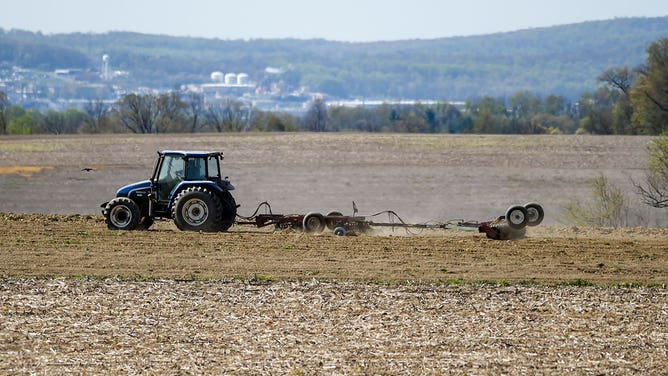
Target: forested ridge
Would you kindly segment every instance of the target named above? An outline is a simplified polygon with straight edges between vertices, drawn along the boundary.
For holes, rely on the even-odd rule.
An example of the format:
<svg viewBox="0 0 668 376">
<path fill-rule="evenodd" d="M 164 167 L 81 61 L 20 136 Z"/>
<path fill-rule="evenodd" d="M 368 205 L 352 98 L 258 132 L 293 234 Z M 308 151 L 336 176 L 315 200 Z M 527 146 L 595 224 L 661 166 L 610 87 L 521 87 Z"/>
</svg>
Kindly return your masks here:
<svg viewBox="0 0 668 376">
<path fill-rule="evenodd" d="M 139 133 L 254 131 L 355 131 L 378 132 L 534 134 L 547 133 L 635 134 L 661 134 L 668 129 L 668 17 L 648 19 L 621 19 L 473 37 L 370 43 L 347 43 L 318 40 L 272 40 L 230 41 L 172 37 L 126 33 L 45 35 L 19 31 L 0 33 L 0 69 L 17 64 L 29 69 L 77 68 L 95 77 L 95 57 L 109 51 L 120 68 L 131 69 L 128 80 L 141 82 L 158 91 L 133 91 L 131 87 L 111 103 L 100 98 L 89 98 L 82 108 L 63 111 L 23 108 L 0 89 L 0 134 L 130 132 Z M 212 69 L 221 70 L 233 66 L 258 77 L 270 66 L 282 71 L 281 79 L 291 81 L 290 87 L 306 86 L 311 96 L 307 111 L 301 114 L 262 109 L 249 102 L 230 97 L 209 101 L 200 93 L 186 91 L 176 82 L 206 81 Z M 383 98 L 382 105 L 349 107 L 337 103 L 336 98 L 350 98 Z M 457 105 L 447 93 L 461 89 L 464 96 Z M 580 87 L 581 91 L 571 94 L 562 94 Z M 652 34 L 661 34 L 659 38 L 648 40 Z M 397 99 L 418 99 L 400 103 Z"/>
<path fill-rule="evenodd" d="M 668 17 L 654 18 L 624 18 L 485 35 L 434 39 L 356 43 L 321 40 L 275 39 L 231 40 L 194 38 L 119 32 L 101 34 L 79 33 L 49 35 L 15 30 L 0 30 L 0 66 L 17 66 L 48 71 L 60 68 L 99 69 L 101 55 L 107 54 L 111 56 L 114 69 L 130 71 L 137 84 L 151 87 L 170 88 L 187 83 L 207 82 L 212 71 L 245 72 L 252 77 L 260 77 L 268 66 L 289 70 L 289 78 L 299 85 L 340 98 L 417 99 L 460 100 L 485 96 L 507 96 L 518 91 L 527 90 L 540 95 L 557 94 L 574 101 L 585 91 L 595 87 L 597 75 L 606 68 L 628 65 L 632 67 L 643 63 L 649 43 L 668 35 Z"/>
</svg>

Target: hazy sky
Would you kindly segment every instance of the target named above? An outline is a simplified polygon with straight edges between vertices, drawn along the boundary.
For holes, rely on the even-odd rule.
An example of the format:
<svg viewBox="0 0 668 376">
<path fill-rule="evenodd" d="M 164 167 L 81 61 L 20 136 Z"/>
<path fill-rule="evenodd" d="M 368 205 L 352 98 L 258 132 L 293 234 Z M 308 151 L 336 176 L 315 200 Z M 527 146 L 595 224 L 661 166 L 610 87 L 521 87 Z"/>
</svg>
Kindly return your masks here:
<svg viewBox="0 0 668 376">
<path fill-rule="evenodd" d="M 42 32 L 46 34 L 66 32 L 83 32 L 132 31 L 144 33 L 228 39 L 279 38 L 319 38 L 344 41 L 371 41 L 475 35 L 596 20 L 641 16 L 655 17 L 668 15 L 668 0 L 464 0 L 455 1 L 443 0 L 333 0 L 329 1 L 303 0 L 278 0 L 274 1 L 246 0 L 111 0 L 107 1 L 85 0 L 0 0 L 0 28 L 7 30 L 14 28 Z"/>
</svg>

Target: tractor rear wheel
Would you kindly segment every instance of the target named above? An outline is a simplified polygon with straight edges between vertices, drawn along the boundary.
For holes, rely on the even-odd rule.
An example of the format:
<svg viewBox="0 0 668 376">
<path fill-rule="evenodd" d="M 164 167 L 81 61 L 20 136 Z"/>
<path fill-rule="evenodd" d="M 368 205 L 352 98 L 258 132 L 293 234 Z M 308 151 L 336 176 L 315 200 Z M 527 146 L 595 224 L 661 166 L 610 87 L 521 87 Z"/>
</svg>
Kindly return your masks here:
<svg viewBox="0 0 668 376">
<path fill-rule="evenodd" d="M 135 230 L 138 226 L 140 219 L 140 210 L 137 204 L 129 198 L 125 197 L 117 197 L 110 201 L 106 206 L 104 210 L 105 223 L 106 223 L 109 229 L 116 230 Z"/>
<path fill-rule="evenodd" d="M 222 220 L 220 224 L 219 231 L 227 231 L 234 223 L 236 218 L 237 212 L 237 206 L 235 201 L 233 197 L 229 191 L 224 191 L 220 196 L 221 199 L 223 212 L 222 213 Z"/>
<path fill-rule="evenodd" d="M 214 193 L 203 187 L 189 187 L 180 192 L 175 199 L 172 208 L 172 217 L 176 225 L 180 230 L 201 231 L 209 232 L 218 231 L 223 221 L 223 205 L 219 197 Z"/>
</svg>

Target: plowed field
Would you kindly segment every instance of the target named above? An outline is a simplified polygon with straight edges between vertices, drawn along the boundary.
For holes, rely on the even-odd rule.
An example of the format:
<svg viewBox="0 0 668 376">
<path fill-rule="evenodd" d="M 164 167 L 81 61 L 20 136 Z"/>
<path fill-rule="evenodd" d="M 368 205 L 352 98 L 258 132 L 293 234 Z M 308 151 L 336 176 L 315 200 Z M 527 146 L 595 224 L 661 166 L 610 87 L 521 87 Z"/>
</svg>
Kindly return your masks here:
<svg viewBox="0 0 668 376">
<path fill-rule="evenodd" d="M 312 235 L 289 231 L 274 233 L 235 225 L 229 233 L 208 233 L 180 232 L 170 221 L 160 221 L 148 231 L 109 231 L 100 216 L 24 215 L 0 215 L 0 226 L 3 230 L 0 236 L 0 276 L 87 276 L 141 279 L 149 277 L 185 279 L 321 279 L 351 280 L 391 283 L 410 281 L 427 282 L 479 281 L 553 284 L 577 281 L 598 284 L 663 284 L 668 282 L 668 229 L 610 229 L 542 227 L 529 228 L 527 238 L 515 241 L 493 241 L 480 234 L 453 230 L 428 232 L 408 237 L 402 230 L 378 235 L 339 237 L 330 234 Z"/>
<path fill-rule="evenodd" d="M 0 301 L 0 373 L 5 374 L 504 374 L 663 374 L 668 360 L 668 230 L 659 228 L 582 228 L 563 224 L 557 219 L 560 205 L 572 198 L 587 198 L 589 178 L 603 172 L 631 194 L 629 177 L 641 178 L 647 138 L 349 135 L 208 135 L 204 136 L 0 138 Z M 112 197 L 117 186 L 148 177 L 155 150 L 164 149 L 222 149 L 243 215 L 251 212 L 256 202 L 269 200 L 277 213 L 344 210 L 352 199 L 367 213 L 392 208 L 409 221 L 495 218 L 510 204 L 538 201 L 547 209 L 544 225 L 528 229 L 526 239 L 494 242 L 475 232 L 437 231 L 408 235 L 400 230 L 352 237 L 267 231 L 239 225 L 222 234 L 179 232 L 171 222 L 159 221 L 148 231 L 108 231 L 96 206 Z M 665 212 L 641 212 L 646 223 L 664 224 Z"/>
</svg>

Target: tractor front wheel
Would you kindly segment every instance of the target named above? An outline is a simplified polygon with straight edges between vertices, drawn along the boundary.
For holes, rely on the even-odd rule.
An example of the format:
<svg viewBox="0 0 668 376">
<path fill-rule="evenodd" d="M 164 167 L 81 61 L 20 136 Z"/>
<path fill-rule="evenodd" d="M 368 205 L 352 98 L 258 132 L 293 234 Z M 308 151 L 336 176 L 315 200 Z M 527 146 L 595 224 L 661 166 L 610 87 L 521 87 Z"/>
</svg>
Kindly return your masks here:
<svg viewBox="0 0 668 376">
<path fill-rule="evenodd" d="M 218 231 L 222 221 L 222 215 L 223 211 L 222 202 L 216 194 L 203 187 L 189 187 L 178 194 L 172 206 L 172 217 L 176 225 L 180 230 L 199 231 L 211 232 Z"/>
<path fill-rule="evenodd" d="M 137 204 L 132 200 L 126 197 L 117 197 L 110 201 L 106 206 L 104 210 L 105 223 L 106 223 L 109 229 L 116 230 L 133 230 L 137 229 L 140 219 L 140 210 Z"/>
</svg>

